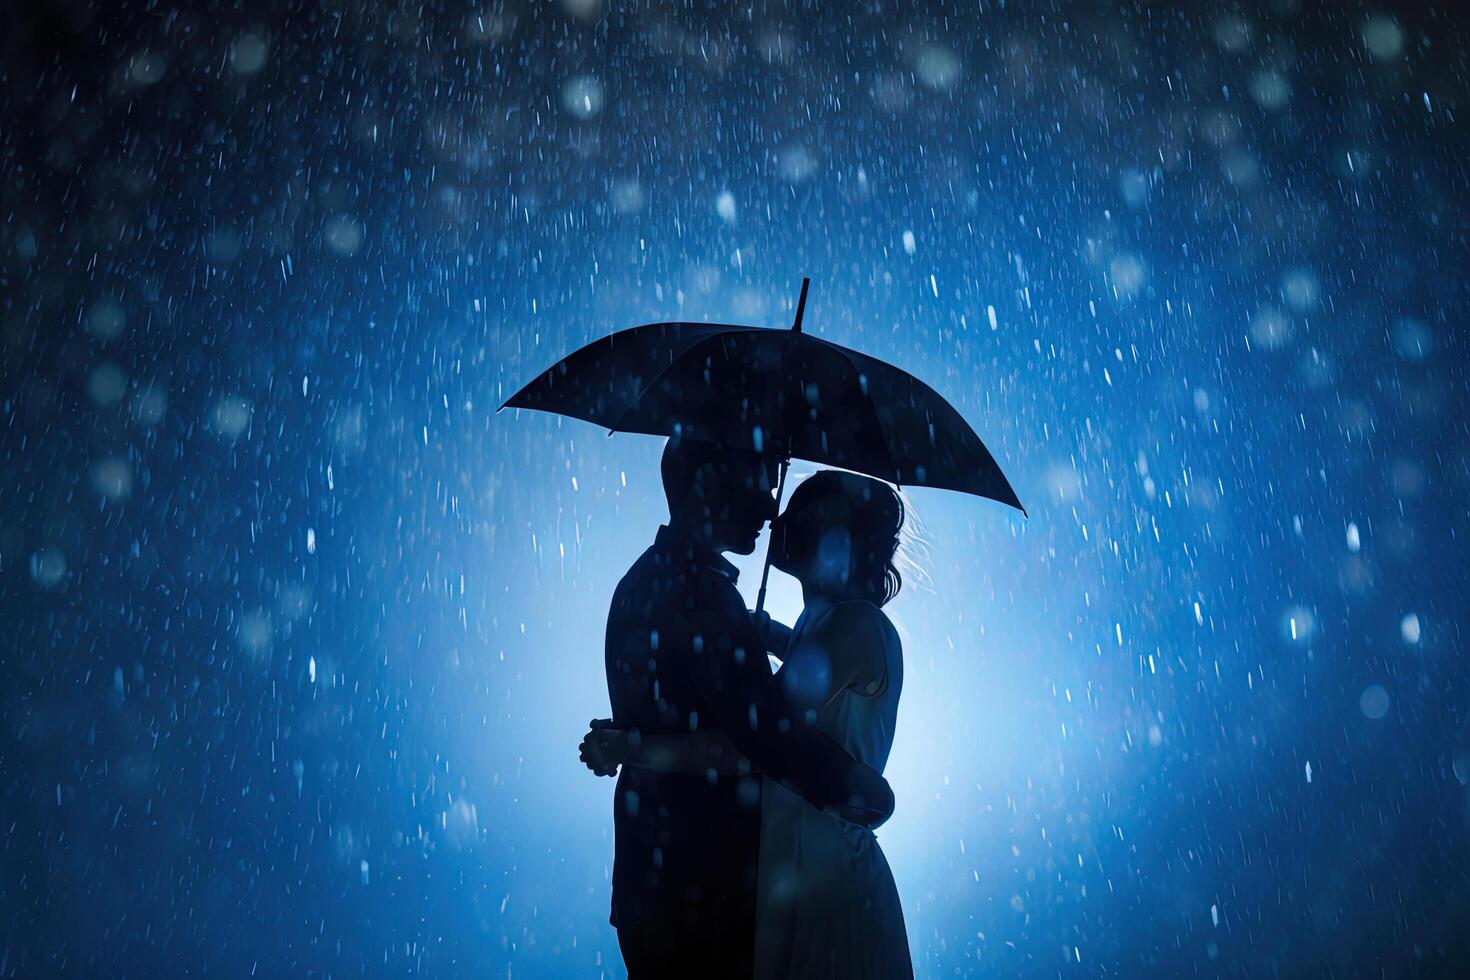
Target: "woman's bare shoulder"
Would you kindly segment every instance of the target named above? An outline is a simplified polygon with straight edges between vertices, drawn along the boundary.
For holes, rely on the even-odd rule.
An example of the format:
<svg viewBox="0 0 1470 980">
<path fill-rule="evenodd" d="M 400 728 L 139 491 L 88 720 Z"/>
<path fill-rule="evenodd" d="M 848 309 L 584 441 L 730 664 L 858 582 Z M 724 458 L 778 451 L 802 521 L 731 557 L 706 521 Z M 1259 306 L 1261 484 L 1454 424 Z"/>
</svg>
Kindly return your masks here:
<svg viewBox="0 0 1470 980">
<path fill-rule="evenodd" d="M 840 602 L 834 606 L 824 626 L 855 637 L 870 636 L 880 640 L 887 638 L 897 641 L 897 631 L 887 614 L 877 605 L 869 601 L 860 599 Z"/>
<path fill-rule="evenodd" d="M 814 638 L 827 650 L 835 665 L 840 661 L 845 666 L 838 669 L 860 688 L 869 683 L 876 684 L 886 672 L 887 650 L 898 650 L 898 633 L 886 614 L 876 604 L 863 600 L 851 600 L 835 604 L 818 626 Z"/>
</svg>

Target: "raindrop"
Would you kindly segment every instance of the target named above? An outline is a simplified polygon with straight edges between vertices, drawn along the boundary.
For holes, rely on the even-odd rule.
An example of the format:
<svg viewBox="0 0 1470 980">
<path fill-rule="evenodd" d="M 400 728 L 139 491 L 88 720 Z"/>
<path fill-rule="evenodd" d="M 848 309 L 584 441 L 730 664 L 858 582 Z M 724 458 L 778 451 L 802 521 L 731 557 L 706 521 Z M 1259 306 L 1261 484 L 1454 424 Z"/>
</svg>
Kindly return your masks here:
<svg viewBox="0 0 1470 980">
<path fill-rule="evenodd" d="M 779 28 L 767 27 L 756 38 L 756 48 L 762 58 L 771 64 L 784 64 L 790 60 L 797 47 L 797 38 Z"/>
<path fill-rule="evenodd" d="M 210 420 L 211 428 L 220 435 L 232 440 L 238 438 L 245 433 L 249 425 L 253 409 L 249 401 L 239 395 L 226 395 L 217 399 L 213 407 Z"/>
<path fill-rule="evenodd" d="M 151 86 L 162 79 L 167 69 L 166 63 L 161 56 L 148 49 L 144 49 L 134 54 L 129 61 L 128 68 L 128 77 L 130 81 L 139 86 Z"/>
<path fill-rule="evenodd" d="M 1379 720 L 1387 715 L 1390 705 L 1390 698 L 1388 692 L 1380 685 L 1374 684 L 1365 688 L 1360 697 L 1360 710 L 1365 717 L 1371 720 Z"/>
<path fill-rule="evenodd" d="M 1253 74 L 1249 82 L 1249 91 L 1254 100 L 1265 109 L 1276 110 L 1284 107 L 1289 103 L 1292 93 L 1289 79 L 1283 74 L 1273 69 L 1263 69 Z"/>
<path fill-rule="evenodd" d="M 1115 295 L 1119 298 L 1126 299 L 1137 295 L 1144 286 L 1147 276 L 1144 264 L 1138 257 L 1128 254 L 1114 256 L 1109 265 L 1109 273 Z"/>
<path fill-rule="evenodd" d="M 257 659 L 261 658 L 268 652 L 273 639 L 274 631 L 270 614 L 263 610 L 253 610 L 242 615 L 237 626 L 237 640 L 241 648 L 248 654 Z"/>
<path fill-rule="evenodd" d="M 962 62 L 957 54 L 948 47 L 928 42 L 920 47 L 914 59 L 915 74 L 922 83 L 934 90 L 945 91 L 953 88 L 959 82 L 963 69 Z"/>
<path fill-rule="evenodd" d="M 1226 177 L 1232 185 L 1245 190 L 1252 188 L 1258 183 L 1260 175 L 1260 165 L 1251 154 L 1241 149 L 1232 149 L 1224 155 L 1222 163 Z"/>
<path fill-rule="evenodd" d="M 89 375 L 87 387 L 89 396 L 98 407 L 105 407 L 113 404 L 120 400 L 126 392 L 128 381 L 127 377 L 117 365 L 109 361 L 104 361 L 95 367 Z"/>
<path fill-rule="evenodd" d="M 640 210 L 645 205 L 645 194 L 642 186 L 637 179 L 625 178 L 613 181 L 610 191 L 610 202 L 614 211 L 620 214 L 632 213 Z"/>
<path fill-rule="evenodd" d="M 1366 22 L 1362 30 L 1363 41 L 1372 56 L 1379 61 L 1390 61 L 1398 59 L 1402 54 L 1405 40 L 1403 30 L 1393 17 L 1386 15 L 1375 15 Z"/>
<path fill-rule="evenodd" d="M 494 12 L 473 12 L 466 17 L 466 36 L 471 43 L 497 43 L 506 39 L 516 26 L 517 18 L 515 14 L 503 11 Z"/>
<path fill-rule="evenodd" d="M 365 448 L 367 443 L 367 433 L 362 406 L 348 404 L 342 406 L 332 424 L 333 440 L 338 448 L 347 452 L 358 452 Z M 329 487 L 332 481 L 332 468 L 330 463 L 327 468 Z"/>
<path fill-rule="evenodd" d="M 125 327 L 126 319 L 122 306 L 115 299 L 105 298 L 94 303 L 88 311 L 86 323 L 89 331 L 100 339 L 107 340 L 118 337 Z"/>
<path fill-rule="evenodd" d="M 1288 344 L 1294 335 L 1294 327 L 1288 316 L 1277 307 L 1267 306 L 1258 311 L 1252 320 L 1250 330 L 1252 342 L 1255 346 L 1268 351 L 1279 350 Z"/>
<path fill-rule="evenodd" d="M 732 307 L 736 313 L 744 321 L 757 320 L 765 316 L 769 298 L 765 292 L 754 288 L 743 287 L 737 289 L 732 298 Z"/>
<path fill-rule="evenodd" d="M 441 817 L 441 824 L 447 840 L 454 847 L 461 848 L 474 843 L 479 834 L 477 809 L 461 797 Z"/>
<path fill-rule="evenodd" d="M 905 230 L 902 234 L 902 243 L 903 249 L 906 254 L 911 256 L 915 254 L 916 250 L 916 243 L 914 233 L 910 230 Z"/>
<path fill-rule="evenodd" d="M 39 248 L 39 241 L 34 231 L 24 225 L 20 225 L 15 234 L 14 245 L 17 255 L 23 259 L 29 260 L 35 257 Z"/>
<path fill-rule="evenodd" d="M 881 109 L 890 113 L 898 113 L 908 109 L 913 99 L 913 95 L 908 73 L 887 72 L 879 74 L 875 79 L 870 90 L 875 104 Z"/>
<path fill-rule="evenodd" d="M 561 99 L 563 108 L 570 114 L 579 119 L 589 119 L 597 115 L 603 108 L 604 97 L 602 86 L 598 79 L 590 75 L 579 75 L 568 80 L 562 88 Z"/>
<path fill-rule="evenodd" d="M 299 583 L 290 583 L 283 588 L 278 603 L 279 610 L 284 618 L 289 621 L 294 621 L 302 619 L 310 609 L 311 599 L 311 593 L 306 585 Z"/>
<path fill-rule="evenodd" d="M 204 250 L 207 258 L 213 264 L 223 266 L 233 263 L 239 256 L 242 246 L 242 237 L 236 229 L 229 227 L 220 227 L 212 231 L 204 242 Z"/>
<path fill-rule="evenodd" d="M 124 459 L 112 455 L 98 461 L 92 466 L 92 477 L 93 485 L 97 492 L 114 501 L 123 500 L 130 495 L 132 484 L 132 469 Z"/>
<path fill-rule="evenodd" d="M 30 574 L 34 582 L 43 588 L 49 589 L 58 586 L 67 574 L 68 566 L 65 556 L 57 547 L 47 545 L 32 555 L 30 559 Z"/>
<path fill-rule="evenodd" d="M 1416 497 L 1423 491 L 1425 480 L 1423 468 L 1413 460 L 1400 458 L 1393 461 L 1391 470 L 1392 482 L 1395 493 L 1404 497 Z"/>
<path fill-rule="evenodd" d="M 1432 346 L 1432 338 L 1428 328 L 1422 321 L 1412 318 L 1400 318 L 1395 324 L 1392 331 L 1393 345 L 1396 353 L 1406 361 L 1419 362 L 1426 358 Z"/>
<path fill-rule="evenodd" d="M 1232 53 L 1241 53 L 1249 47 L 1252 39 L 1252 30 L 1249 22 L 1237 14 L 1228 13 L 1221 16 L 1216 20 L 1213 32 L 1214 39 L 1221 48 Z"/>
<path fill-rule="evenodd" d="M 1076 503 L 1081 497 L 1081 479 L 1075 468 L 1065 463 L 1054 463 L 1043 470 L 1043 483 L 1058 502 Z"/>
<path fill-rule="evenodd" d="M 562 0 L 562 5 L 570 15 L 578 19 L 586 21 L 594 20 L 602 13 L 602 0 Z"/>
<path fill-rule="evenodd" d="M 1320 283 L 1316 275 L 1309 269 L 1298 267 L 1284 273 L 1281 280 L 1281 294 L 1286 304 L 1292 311 L 1300 314 L 1310 312 L 1318 306 L 1320 295 Z"/>
<path fill-rule="evenodd" d="M 364 233 L 362 224 L 354 218 L 345 214 L 336 214 L 328 219 L 323 230 L 323 239 L 330 250 L 338 255 L 349 257 L 356 254 L 363 243 Z"/>
<path fill-rule="evenodd" d="M 1361 180 L 1369 176 L 1373 163 L 1367 151 L 1360 147 L 1351 147 L 1336 155 L 1334 162 L 1334 168 L 1339 175 Z"/>
<path fill-rule="evenodd" d="M 1298 372 L 1309 387 L 1322 388 L 1329 386 L 1336 377 L 1335 361 L 1331 355 L 1313 346 L 1299 356 Z"/>
<path fill-rule="evenodd" d="M 1422 630 L 1420 618 L 1417 614 L 1412 612 L 1403 616 L 1400 623 L 1400 632 L 1403 642 L 1409 645 L 1418 645 L 1422 637 Z"/>
<path fill-rule="evenodd" d="M 798 144 L 784 148 L 778 155 L 778 171 L 783 179 L 791 183 L 799 183 L 811 177 L 816 169 L 816 162 L 810 151 L 804 146 Z"/>
<path fill-rule="evenodd" d="M 242 75 L 249 75 L 260 71 L 266 63 L 269 49 L 268 42 L 257 33 L 247 32 L 236 38 L 230 49 L 230 65 L 235 72 Z"/>
<path fill-rule="evenodd" d="M 1119 185 L 1120 193 L 1124 201 L 1129 207 L 1136 208 L 1142 207 L 1148 202 L 1150 191 L 1148 177 L 1140 171 L 1135 169 L 1127 169 L 1119 176 Z"/>
<path fill-rule="evenodd" d="M 167 394 L 162 385 L 154 382 L 148 382 L 139 385 L 135 390 L 131 403 L 131 409 L 134 420 L 146 427 L 156 426 L 164 419 L 167 407 Z"/>
<path fill-rule="evenodd" d="M 1291 606 L 1282 616 L 1282 630 L 1286 639 L 1295 644 L 1304 646 L 1309 644 L 1315 635 L 1316 625 L 1315 616 L 1312 611 L 1301 605 Z"/>
<path fill-rule="evenodd" d="M 736 204 L 733 196 L 729 190 L 722 190 L 717 198 L 715 206 L 718 216 L 727 223 L 734 223 L 736 216 Z"/>
</svg>

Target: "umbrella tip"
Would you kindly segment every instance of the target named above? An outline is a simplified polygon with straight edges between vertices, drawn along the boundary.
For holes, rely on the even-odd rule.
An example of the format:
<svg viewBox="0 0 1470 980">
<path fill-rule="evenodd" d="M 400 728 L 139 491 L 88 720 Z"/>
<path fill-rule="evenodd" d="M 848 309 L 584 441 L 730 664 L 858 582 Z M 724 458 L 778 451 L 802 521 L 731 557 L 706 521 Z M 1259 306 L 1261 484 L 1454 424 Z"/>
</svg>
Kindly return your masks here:
<svg viewBox="0 0 1470 980">
<path fill-rule="evenodd" d="M 799 333 L 802 332 L 802 324 L 809 286 L 811 280 L 810 277 L 803 277 L 801 290 L 792 330 Z"/>
</svg>

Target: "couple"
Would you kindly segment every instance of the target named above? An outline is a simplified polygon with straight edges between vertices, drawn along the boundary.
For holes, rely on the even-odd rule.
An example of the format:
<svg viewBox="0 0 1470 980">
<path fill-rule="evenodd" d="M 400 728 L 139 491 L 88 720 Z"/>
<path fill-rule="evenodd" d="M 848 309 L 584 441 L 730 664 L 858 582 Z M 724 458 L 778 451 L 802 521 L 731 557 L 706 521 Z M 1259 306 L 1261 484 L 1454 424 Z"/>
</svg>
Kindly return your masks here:
<svg viewBox="0 0 1470 980">
<path fill-rule="evenodd" d="M 881 609 L 901 584 L 894 562 L 905 511 L 895 490 L 881 481 L 839 471 L 822 471 L 801 483 L 778 518 L 772 489 L 777 462 L 769 457 L 675 438 L 666 447 L 660 467 L 671 518 L 615 590 L 606 635 L 605 663 L 613 718 L 593 723 L 581 747 L 583 762 L 598 775 L 618 775 L 614 804 L 615 840 L 611 917 L 631 980 L 654 978 L 912 978 L 903 914 L 891 873 L 872 831 L 892 814 L 893 796 L 881 774 L 891 747 L 903 674 L 899 637 Z M 751 616 L 735 584 L 737 571 L 720 553 L 750 554 L 765 522 L 771 521 L 773 565 L 800 580 L 806 607 L 792 629 Z M 768 652 L 782 662 L 773 675 Z"/>
</svg>

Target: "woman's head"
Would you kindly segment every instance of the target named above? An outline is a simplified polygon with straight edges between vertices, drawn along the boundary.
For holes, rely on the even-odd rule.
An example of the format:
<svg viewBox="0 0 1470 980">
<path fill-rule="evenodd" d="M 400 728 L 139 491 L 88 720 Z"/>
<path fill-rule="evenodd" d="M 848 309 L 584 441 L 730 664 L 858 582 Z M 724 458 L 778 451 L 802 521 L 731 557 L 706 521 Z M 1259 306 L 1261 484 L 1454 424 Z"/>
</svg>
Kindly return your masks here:
<svg viewBox="0 0 1470 980">
<path fill-rule="evenodd" d="M 845 471 L 822 470 L 801 483 L 794 491 L 784 511 L 772 524 L 772 564 L 799 579 L 806 590 L 834 598 L 863 598 L 882 606 L 897 594 L 903 582 L 895 563 L 905 516 L 904 504 L 896 490 L 882 481 Z"/>
</svg>

